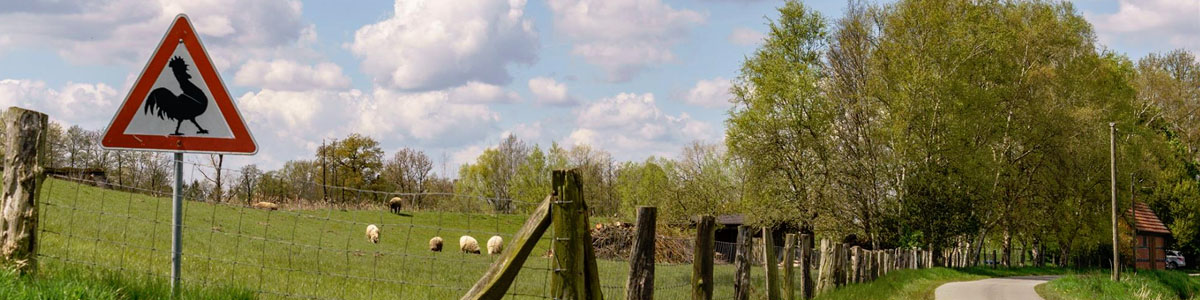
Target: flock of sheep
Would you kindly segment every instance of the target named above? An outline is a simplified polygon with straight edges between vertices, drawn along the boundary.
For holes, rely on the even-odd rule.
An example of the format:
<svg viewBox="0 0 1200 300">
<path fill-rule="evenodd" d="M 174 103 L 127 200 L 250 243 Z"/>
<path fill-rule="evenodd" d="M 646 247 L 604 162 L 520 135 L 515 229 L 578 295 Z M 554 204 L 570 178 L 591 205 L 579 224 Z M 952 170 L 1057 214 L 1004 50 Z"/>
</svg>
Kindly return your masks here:
<svg viewBox="0 0 1200 300">
<path fill-rule="evenodd" d="M 468 235 L 460 236 L 459 243 L 460 251 L 464 253 L 480 254 L 481 250 L 476 239 Z M 493 255 L 500 254 L 503 249 L 503 238 L 497 235 L 490 238 L 487 243 L 487 251 L 489 255 Z M 380 230 L 378 226 L 371 224 L 366 227 L 365 235 L 368 241 L 372 243 L 378 243 L 380 238 Z M 429 250 L 435 252 L 441 252 L 443 245 L 443 238 L 436 236 L 429 240 Z"/>
</svg>

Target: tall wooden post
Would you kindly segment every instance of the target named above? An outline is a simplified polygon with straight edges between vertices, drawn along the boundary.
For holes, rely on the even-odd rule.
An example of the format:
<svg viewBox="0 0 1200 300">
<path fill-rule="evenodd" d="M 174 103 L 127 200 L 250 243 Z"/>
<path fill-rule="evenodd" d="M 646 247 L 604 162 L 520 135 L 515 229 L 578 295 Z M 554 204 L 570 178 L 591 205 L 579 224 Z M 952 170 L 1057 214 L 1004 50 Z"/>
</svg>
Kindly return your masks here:
<svg viewBox="0 0 1200 300">
<path fill-rule="evenodd" d="M 0 253 L 5 268 L 16 270 L 19 274 L 31 274 L 36 272 L 37 264 L 37 228 L 38 222 L 37 193 L 45 177 L 42 166 L 45 156 L 44 149 L 46 141 L 47 116 L 42 113 L 11 106 L 3 115 L 6 137 L 5 156 L 3 160 L 3 188 L 0 227 Z"/>
<path fill-rule="evenodd" d="M 598 280 L 598 271 L 589 230 L 588 209 L 583 196 L 582 182 L 577 170 L 554 170 L 552 178 L 552 185 L 556 194 L 561 196 L 551 205 L 552 241 L 554 254 L 553 273 L 551 284 L 551 294 L 558 299 L 602 299 L 601 287 Z"/>
<path fill-rule="evenodd" d="M 745 226 L 739 226 L 735 258 L 735 278 L 734 287 L 736 300 L 748 300 L 750 295 L 749 290 L 751 286 L 750 273 L 751 262 L 750 262 L 752 234 L 749 227 Z"/>
<path fill-rule="evenodd" d="M 692 300 L 711 300 L 713 297 L 713 270 L 715 250 L 715 216 L 702 216 L 697 225 L 697 235 L 694 248 L 693 259 L 692 294 Z"/>
<path fill-rule="evenodd" d="M 821 239 L 820 253 L 819 274 L 817 281 L 816 288 L 817 294 L 822 294 L 831 290 L 835 287 L 838 273 L 836 270 L 837 266 L 837 256 L 836 246 L 830 244 L 828 239 Z"/>
<path fill-rule="evenodd" d="M 653 299 L 654 283 L 656 208 L 654 207 L 640 206 L 637 211 L 636 232 L 630 256 L 630 272 L 626 287 L 626 299 Z"/>
<path fill-rule="evenodd" d="M 812 256 L 813 241 L 814 237 L 809 234 L 800 234 L 800 241 L 800 293 L 802 299 L 812 299 L 814 295 L 815 287 L 812 277 L 812 267 L 813 263 Z"/>
<path fill-rule="evenodd" d="M 792 233 L 785 234 L 785 242 L 783 250 L 783 256 L 782 261 L 784 265 L 783 268 L 782 283 L 784 299 L 791 300 L 795 299 L 794 287 L 795 283 L 794 280 L 793 263 L 796 250 L 796 234 Z"/>
<path fill-rule="evenodd" d="M 766 294 L 768 300 L 780 300 L 779 274 L 779 267 L 776 262 L 774 249 L 775 247 L 772 233 L 770 227 L 763 227 L 762 231 L 764 267 L 765 268 Z"/>
<path fill-rule="evenodd" d="M 1110 170 L 1111 204 L 1112 248 L 1112 281 L 1120 281 L 1119 268 L 1119 254 L 1118 250 L 1119 242 L 1117 230 L 1117 207 L 1116 184 L 1115 141 L 1115 122 L 1110 122 L 1110 161 L 1111 165 Z"/>
</svg>

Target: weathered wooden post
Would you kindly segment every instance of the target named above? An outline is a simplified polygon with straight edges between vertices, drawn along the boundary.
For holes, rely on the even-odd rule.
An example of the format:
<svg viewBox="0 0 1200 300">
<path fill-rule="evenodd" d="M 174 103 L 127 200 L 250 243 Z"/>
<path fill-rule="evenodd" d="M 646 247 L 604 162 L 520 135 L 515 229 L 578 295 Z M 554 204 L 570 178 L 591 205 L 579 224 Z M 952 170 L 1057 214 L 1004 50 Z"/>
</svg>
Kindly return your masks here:
<svg viewBox="0 0 1200 300">
<path fill-rule="evenodd" d="M 554 260 L 551 284 L 551 294 L 558 299 L 603 299 L 595 257 L 589 230 L 589 212 L 583 196 L 582 180 L 577 170 L 571 170 L 554 170 L 552 178 L 552 186 L 556 194 L 560 196 L 550 209 L 553 232 L 553 242 Z"/>
<path fill-rule="evenodd" d="M 836 250 L 837 266 L 836 270 L 838 273 L 836 277 L 836 286 L 843 286 L 847 284 L 849 271 L 849 263 L 848 259 L 849 243 L 842 243 L 840 244 L 836 244 Z"/>
<path fill-rule="evenodd" d="M 745 226 L 739 226 L 735 258 L 735 278 L 734 287 L 736 300 L 748 300 L 750 296 L 749 289 L 751 288 L 750 271 L 751 264 L 750 259 L 751 251 L 752 233 L 749 227 Z"/>
<path fill-rule="evenodd" d="M 812 260 L 813 236 L 809 234 L 801 234 L 800 239 L 800 278 L 800 293 L 802 299 L 812 299 L 814 295 L 815 287 L 812 277 Z"/>
<path fill-rule="evenodd" d="M 859 265 L 861 256 L 859 255 L 861 248 L 857 246 L 850 247 L 850 270 L 848 275 L 849 279 L 846 283 L 855 283 L 859 282 L 859 275 L 860 269 Z"/>
<path fill-rule="evenodd" d="M 693 259 L 692 294 L 692 300 L 711 300 L 713 296 L 714 283 L 713 282 L 713 273 L 715 249 L 715 216 L 701 216 L 697 225 L 697 235 L 694 248 Z"/>
<path fill-rule="evenodd" d="M 42 164 L 45 158 L 44 152 L 46 140 L 47 116 L 42 113 L 11 106 L 3 115 L 6 137 L 5 156 L 3 160 L 3 188 L 0 227 L 0 254 L 5 268 L 15 270 L 21 274 L 31 274 L 36 272 L 37 264 L 37 229 L 38 221 L 37 194 L 45 176 Z"/>
<path fill-rule="evenodd" d="M 794 290 L 794 284 L 793 264 L 796 248 L 796 234 L 792 233 L 785 234 L 785 241 L 782 260 L 783 265 L 782 285 L 783 295 L 784 295 L 783 299 L 790 300 L 795 299 Z"/>
<path fill-rule="evenodd" d="M 654 281 L 656 211 L 655 207 L 640 206 L 637 211 L 636 230 L 630 256 L 630 272 L 626 287 L 626 299 L 653 299 Z"/>
<path fill-rule="evenodd" d="M 775 259 L 774 244 L 772 230 L 768 227 L 763 227 L 761 231 L 763 236 L 763 258 L 764 262 L 767 300 L 780 300 L 779 274 L 779 267 Z"/>
<path fill-rule="evenodd" d="M 822 294 L 834 288 L 836 272 L 835 271 L 836 266 L 834 248 L 827 239 L 822 239 L 820 247 L 820 259 L 818 275 L 816 286 L 816 294 Z"/>
<path fill-rule="evenodd" d="M 484 275 L 461 299 L 466 300 L 495 300 L 502 299 L 517 276 L 523 264 L 551 223 L 548 215 L 551 204 L 558 199 L 554 196 L 548 196 L 533 212 L 524 224 L 517 232 L 505 251 L 501 253 L 500 258 L 495 261 Z"/>
</svg>

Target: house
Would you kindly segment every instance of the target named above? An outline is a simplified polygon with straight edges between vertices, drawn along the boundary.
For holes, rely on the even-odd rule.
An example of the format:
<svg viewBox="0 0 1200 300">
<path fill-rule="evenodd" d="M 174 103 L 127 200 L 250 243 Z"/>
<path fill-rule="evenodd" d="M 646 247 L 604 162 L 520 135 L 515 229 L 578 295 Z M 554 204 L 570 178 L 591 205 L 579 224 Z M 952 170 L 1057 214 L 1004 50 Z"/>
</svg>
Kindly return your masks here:
<svg viewBox="0 0 1200 300">
<path fill-rule="evenodd" d="M 1170 231 L 1150 208 L 1145 203 L 1135 202 L 1132 208 L 1126 211 L 1127 221 L 1132 224 L 1133 231 L 1134 261 L 1135 268 L 1139 270 L 1161 270 L 1166 268 L 1166 254 L 1164 249 L 1167 239 L 1171 237 Z"/>
</svg>

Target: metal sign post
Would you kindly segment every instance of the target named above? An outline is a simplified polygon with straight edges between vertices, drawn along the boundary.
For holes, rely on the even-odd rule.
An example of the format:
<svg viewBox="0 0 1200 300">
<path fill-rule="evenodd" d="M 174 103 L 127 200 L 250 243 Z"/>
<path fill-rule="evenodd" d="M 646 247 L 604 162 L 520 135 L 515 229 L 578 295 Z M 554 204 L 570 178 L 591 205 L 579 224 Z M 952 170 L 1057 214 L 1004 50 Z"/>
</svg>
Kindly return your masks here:
<svg viewBox="0 0 1200 300">
<path fill-rule="evenodd" d="M 183 153 L 177 151 L 174 155 L 174 171 L 173 200 L 173 214 L 172 221 L 173 225 L 172 242 L 171 290 L 174 297 L 178 298 L 180 290 L 179 284 L 181 275 L 180 269 L 181 263 L 181 241 L 182 213 Z"/>
</svg>

